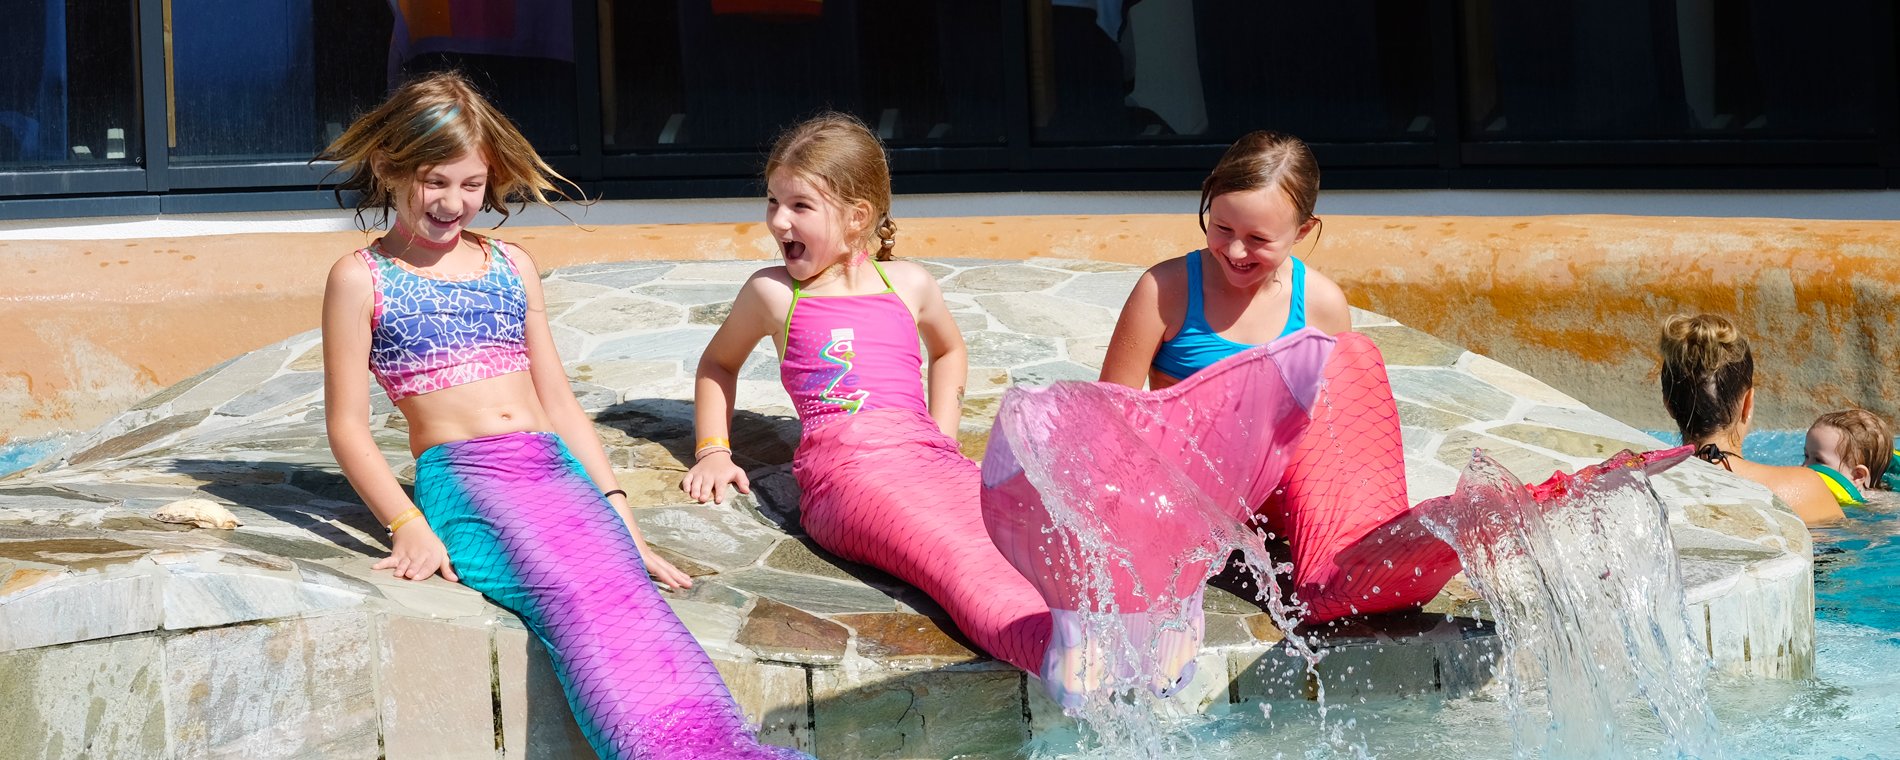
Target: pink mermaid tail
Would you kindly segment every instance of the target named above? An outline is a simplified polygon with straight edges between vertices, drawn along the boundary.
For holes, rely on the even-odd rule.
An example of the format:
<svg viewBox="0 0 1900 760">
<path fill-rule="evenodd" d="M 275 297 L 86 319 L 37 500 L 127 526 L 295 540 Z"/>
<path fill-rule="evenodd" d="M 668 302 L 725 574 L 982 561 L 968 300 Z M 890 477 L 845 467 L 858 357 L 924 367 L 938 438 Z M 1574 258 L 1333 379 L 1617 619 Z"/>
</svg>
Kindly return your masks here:
<svg viewBox="0 0 1900 760">
<path fill-rule="evenodd" d="M 806 432 L 794 460 L 794 474 L 802 489 L 801 521 L 808 534 L 825 549 L 847 560 L 880 568 L 919 588 L 943 607 L 966 638 L 990 655 L 1034 673 L 1040 665 L 1050 636 L 1049 608 L 1034 586 L 1006 562 L 984 529 L 979 500 L 978 468 L 928 416 L 907 409 L 870 409 Z"/>
<path fill-rule="evenodd" d="M 1136 625 L 1169 619 L 1198 648 L 1200 584 L 1230 549 L 1246 542 L 1237 532 L 1272 497 L 1261 517 L 1293 551 L 1295 595 L 1309 605 L 1308 622 L 1415 606 L 1429 600 L 1459 568 L 1455 553 L 1408 516 L 1398 418 L 1377 350 L 1365 336 L 1348 333 L 1334 339 L 1310 328 L 1229 358 L 1165 390 L 1145 392 L 1103 383 L 1061 383 L 1042 389 L 1011 389 L 1000 408 L 984 465 L 984 517 L 992 537 L 1011 564 L 1028 576 L 1055 611 L 1056 639 L 1041 671 L 1052 697 L 1069 707 L 1081 701 L 1076 677 L 1062 672 L 1076 657 L 1059 649 L 1081 645 L 1078 616 L 1082 611 L 1137 613 Z M 1192 676 L 1190 660 L 1173 684 Z M 1106 555 L 1107 562 L 1082 560 L 1089 553 Z"/>
<path fill-rule="evenodd" d="M 1341 334 L 1339 348 L 1325 367 L 1325 396 L 1287 465 L 1283 489 L 1274 491 L 1256 516 L 1270 534 L 1284 538 L 1292 555 L 1294 597 L 1306 608 L 1301 622 L 1312 625 L 1351 615 L 1375 614 L 1418 607 L 1433 598 L 1461 567 L 1454 549 L 1430 534 L 1411 511 L 1405 484 L 1402 435 L 1397 410 L 1379 350 L 1361 334 Z"/>
</svg>

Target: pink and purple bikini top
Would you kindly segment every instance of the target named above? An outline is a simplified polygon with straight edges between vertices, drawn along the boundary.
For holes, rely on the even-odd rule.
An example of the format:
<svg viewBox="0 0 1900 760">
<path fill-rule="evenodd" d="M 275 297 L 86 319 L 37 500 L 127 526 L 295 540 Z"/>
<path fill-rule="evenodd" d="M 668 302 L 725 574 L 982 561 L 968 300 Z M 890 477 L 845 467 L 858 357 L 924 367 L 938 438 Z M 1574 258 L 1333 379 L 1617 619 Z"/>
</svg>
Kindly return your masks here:
<svg viewBox="0 0 1900 760">
<path fill-rule="evenodd" d="M 794 282 L 793 299 L 786 318 L 786 345 L 780 366 L 781 382 L 791 398 L 806 432 L 870 409 L 895 408 L 929 414 L 923 391 L 923 358 L 913 316 L 880 267 L 872 262 L 887 289 L 877 294 L 840 296 L 810 296 L 802 294 L 802 285 Z"/>
<path fill-rule="evenodd" d="M 526 294 L 517 271 L 497 240 L 486 239 L 490 251 L 479 274 L 464 279 L 450 280 L 432 277 L 410 270 L 382 252 L 378 243 L 357 252 L 371 271 L 374 295 L 369 369 L 393 401 L 530 368 L 525 338 Z"/>
</svg>

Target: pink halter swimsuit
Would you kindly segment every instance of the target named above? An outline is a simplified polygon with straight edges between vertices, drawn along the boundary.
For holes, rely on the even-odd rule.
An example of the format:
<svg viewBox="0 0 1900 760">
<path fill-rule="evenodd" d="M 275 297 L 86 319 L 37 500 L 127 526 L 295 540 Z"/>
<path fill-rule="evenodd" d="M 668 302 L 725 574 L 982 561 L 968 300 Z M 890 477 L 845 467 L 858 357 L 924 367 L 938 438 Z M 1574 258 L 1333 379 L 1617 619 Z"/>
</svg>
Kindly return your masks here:
<svg viewBox="0 0 1900 760">
<path fill-rule="evenodd" d="M 1048 607 L 1034 587 L 1001 554 L 989 537 L 981 516 L 979 469 L 931 419 L 923 391 L 922 358 L 914 318 L 879 266 L 887 290 L 872 295 L 805 297 L 797 286 L 787 318 L 780 377 L 804 425 L 793 472 L 802 490 L 801 523 L 812 539 L 841 558 L 882 569 L 919 588 L 941 605 L 968 639 L 993 656 L 1034 673 L 1040 665 L 1050 630 Z"/>
</svg>

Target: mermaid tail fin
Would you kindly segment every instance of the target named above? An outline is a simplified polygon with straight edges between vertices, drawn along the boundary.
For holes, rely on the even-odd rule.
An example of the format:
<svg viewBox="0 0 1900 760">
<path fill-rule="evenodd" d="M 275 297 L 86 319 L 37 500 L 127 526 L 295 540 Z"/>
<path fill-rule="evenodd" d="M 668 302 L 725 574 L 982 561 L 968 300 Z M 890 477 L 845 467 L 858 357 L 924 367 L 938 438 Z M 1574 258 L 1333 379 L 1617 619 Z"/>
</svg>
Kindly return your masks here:
<svg viewBox="0 0 1900 760">
<path fill-rule="evenodd" d="M 1078 628 L 1084 612 L 1119 622 L 1125 640 L 1168 641 L 1171 661 L 1186 652 L 1185 660 L 1160 663 L 1161 691 L 1174 689 L 1200 643 L 1199 592 L 1211 566 L 1241 540 L 1242 522 L 1280 479 L 1285 457 L 1304 428 L 1333 339 L 1310 328 L 1232 358 L 1160 392 L 1143 392 L 1107 383 L 1059 383 L 1043 388 L 1011 388 L 1002 400 L 983 465 L 983 518 L 992 540 L 1010 563 L 1026 576 L 1054 611 L 1056 629 L 1043 662 L 1043 684 L 1057 702 L 1075 707 L 1086 693 L 1123 674 L 1101 672 L 1103 656 L 1073 648 L 1098 645 Z"/>
<path fill-rule="evenodd" d="M 1430 600 L 1461 567 L 1454 550 L 1431 534 L 1412 516 L 1405 484 L 1403 444 L 1397 410 L 1380 352 L 1365 336 L 1349 333 L 1340 335 L 1338 347 L 1325 369 L 1325 393 L 1286 470 L 1283 487 L 1259 511 L 1268 531 L 1285 538 L 1292 553 L 1294 596 L 1307 608 L 1301 622 L 1319 623 L 1350 615 L 1379 613 L 1419 606 Z"/>
</svg>

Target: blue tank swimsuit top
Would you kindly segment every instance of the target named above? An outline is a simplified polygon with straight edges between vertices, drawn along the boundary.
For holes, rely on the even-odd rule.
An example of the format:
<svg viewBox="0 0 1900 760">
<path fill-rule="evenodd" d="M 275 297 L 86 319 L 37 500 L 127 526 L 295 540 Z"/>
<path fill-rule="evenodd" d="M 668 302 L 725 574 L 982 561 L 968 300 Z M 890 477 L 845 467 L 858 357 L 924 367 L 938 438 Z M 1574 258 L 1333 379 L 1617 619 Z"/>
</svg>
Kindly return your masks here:
<svg viewBox="0 0 1900 760">
<path fill-rule="evenodd" d="M 1203 302 L 1201 253 L 1197 251 L 1185 257 L 1188 298 L 1184 322 L 1179 332 L 1171 339 L 1162 343 L 1152 362 L 1154 368 L 1177 380 L 1184 379 L 1221 360 L 1255 346 L 1229 340 L 1216 333 L 1206 321 Z M 1305 299 L 1305 265 L 1297 257 L 1288 257 L 1292 266 L 1289 311 L 1286 324 L 1279 337 L 1284 337 L 1306 326 Z"/>
</svg>

